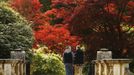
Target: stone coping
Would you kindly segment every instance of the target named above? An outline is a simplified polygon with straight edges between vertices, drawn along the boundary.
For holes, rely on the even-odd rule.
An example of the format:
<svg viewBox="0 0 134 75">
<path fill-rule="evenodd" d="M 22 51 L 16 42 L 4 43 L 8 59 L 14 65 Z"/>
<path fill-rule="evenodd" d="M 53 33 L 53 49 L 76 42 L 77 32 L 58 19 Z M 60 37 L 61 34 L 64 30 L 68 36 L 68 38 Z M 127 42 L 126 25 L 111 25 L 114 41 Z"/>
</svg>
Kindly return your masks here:
<svg viewBox="0 0 134 75">
<path fill-rule="evenodd" d="M 129 60 L 133 60 L 131 59 L 100 59 L 103 60 L 111 60 L 115 61 L 120 60 L 120 61 Z M 96 61 L 95 59 L 94 61 Z"/>
<path fill-rule="evenodd" d="M 20 59 L 0 59 L 0 61 L 3 60 L 9 60 L 7 61 L 14 60 L 22 60 Z"/>
<path fill-rule="evenodd" d="M 113 64 L 120 63 L 129 63 L 133 60 L 131 59 L 104 59 L 100 60 L 94 60 L 91 62 L 96 63 L 115 63 Z"/>
<path fill-rule="evenodd" d="M 24 63 L 24 60 L 20 59 L 0 59 L 0 63 Z"/>
</svg>

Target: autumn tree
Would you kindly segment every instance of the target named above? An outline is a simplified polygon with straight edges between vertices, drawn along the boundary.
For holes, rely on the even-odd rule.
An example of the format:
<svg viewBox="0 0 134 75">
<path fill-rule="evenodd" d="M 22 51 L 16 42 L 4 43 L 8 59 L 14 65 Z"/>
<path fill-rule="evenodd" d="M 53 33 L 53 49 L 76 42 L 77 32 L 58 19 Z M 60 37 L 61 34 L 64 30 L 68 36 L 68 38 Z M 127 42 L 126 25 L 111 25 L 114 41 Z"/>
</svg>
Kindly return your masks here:
<svg viewBox="0 0 134 75">
<path fill-rule="evenodd" d="M 134 3 L 133 0 L 115 0 L 117 1 L 109 0 L 88 0 L 79 11 L 81 11 L 80 12 L 76 14 L 74 13 L 75 16 L 74 16 L 69 25 L 70 29 L 71 32 L 75 35 L 82 36 L 85 42 L 88 46 L 89 48 L 88 53 L 89 57 L 93 58 L 97 58 L 95 57 L 96 53 L 96 50 L 98 50 L 103 47 L 105 47 L 113 51 L 113 55 L 115 58 L 126 57 L 131 56 L 133 52 L 132 53 L 132 48 L 134 48 L 133 33 L 134 17 L 133 19 L 134 11 L 133 13 L 134 5 L 133 7 Z"/>
<path fill-rule="evenodd" d="M 45 45 L 49 47 L 48 48 L 52 49 L 55 53 L 56 52 L 62 53 L 66 45 L 72 45 L 70 46 L 74 47 L 78 44 L 79 38 L 80 37 L 72 36 L 72 35 L 68 29 L 68 25 L 67 22 L 71 17 L 71 15 L 69 15 L 73 12 L 73 8 L 75 8 L 75 4 L 73 0 L 71 1 L 64 1 L 58 0 L 56 1 L 52 0 L 49 2 L 50 0 L 47 0 L 49 8 L 46 6 L 43 0 L 40 0 L 40 3 L 39 0 L 12 0 L 10 3 L 13 8 L 19 12 L 24 16 L 30 21 L 33 23 L 33 29 L 35 36 L 35 41 L 34 48 L 37 44 L 41 45 Z M 45 11 L 46 12 L 42 12 L 42 10 Z M 49 6 L 49 4 L 50 4 L 52 5 Z M 44 10 L 43 9 L 44 7 Z"/>
<path fill-rule="evenodd" d="M 35 27 L 37 25 L 43 24 L 45 22 L 41 20 L 44 20 L 43 15 L 42 15 L 40 10 L 42 6 L 42 4 L 38 1 L 40 0 L 31 0 L 33 1 L 29 0 L 12 0 L 9 2 L 12 7 L 13 8 L 17 11 L 22 15 L 25 17 L 26 17 L 27 20 L 33 23 L 34 23 Z"/>
</svg>

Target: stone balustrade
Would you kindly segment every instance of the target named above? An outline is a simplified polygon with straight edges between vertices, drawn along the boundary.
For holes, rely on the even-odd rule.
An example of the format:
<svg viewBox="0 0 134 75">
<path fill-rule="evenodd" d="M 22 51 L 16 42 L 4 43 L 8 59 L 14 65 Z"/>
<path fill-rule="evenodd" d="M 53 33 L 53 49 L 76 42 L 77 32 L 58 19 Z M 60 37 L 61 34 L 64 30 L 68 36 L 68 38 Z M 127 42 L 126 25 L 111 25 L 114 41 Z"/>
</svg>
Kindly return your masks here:
<svg viewBox="0 0 134 75">
<path fill-rule="evenodd" d="M 0 59 L 0 75 L 26 75 L 25 72 L 25 64 L 23 60 L 19 59 Z"/>
<path fill-rule="evenodd" d="M 94 61 L 95 67 L 95 75 L 130 75 L 129 67 L 129 63 L 132 61 L 129 59 L 106 59 L 102 60 L 96 60 Z"/>
</svg>

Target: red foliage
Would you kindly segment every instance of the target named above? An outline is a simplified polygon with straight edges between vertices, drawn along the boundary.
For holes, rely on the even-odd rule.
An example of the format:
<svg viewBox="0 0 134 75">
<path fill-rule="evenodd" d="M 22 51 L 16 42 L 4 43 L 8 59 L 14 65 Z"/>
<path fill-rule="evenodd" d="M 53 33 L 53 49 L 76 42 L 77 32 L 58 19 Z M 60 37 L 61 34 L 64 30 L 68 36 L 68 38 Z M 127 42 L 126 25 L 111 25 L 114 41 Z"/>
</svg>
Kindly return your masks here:
<svg viewBox="0 0 134 75">
<path fill-rule="evenodd" d="M 42 6 L 42 4 L 40 4 L 39 0 L 31 0 L 33 1 L 29 0 L 11 0 L 10 3 L 13 8 L 19 12 L 19 13 L 25 17 L 26 17 L 27 20 L 31 21 L 34 25 L 35 26 L 42 25 L 46 23 L 45 16 L 44 15 L 40 10 Z"/>
<path fill-rule="evenodd" d="M 84 33 L 80 33 L 84 30 L 88 29 L 88 30 L 90 29 L 99 30 L 98 27 L 102 25 L 111 26 L 117 25 L 117 27 L 122 23 L 126 23 L 130 25 L 133 25 L 134 23 L 134 18 L 133 20 L 134 14 L 134 5 L 133 7 L 134 1 L 123 0 L 119 1 L 119 0 L 112 1 L 102 0 L 104 1 L 96 0 L 88 0 L 85 4 L 80 6 L 81 7 L 76 7 L 78 8 L 74 10 L 73 16 L 70 21 L 69 26 L 71 30 L 74 34 L 82 34 Z M 85 12 L 80 12 L 83 11 Z M 111 30 L 113 30 L 112 28 Z"/>
<path fill-rule="evenodd" d="M 132 24 L 133 26 L 134 24 L 134 17 L 133 19 L 134 15 L 134 1 L 129 1 L 127 5 L 126 11 L 127 11 L 125 15 L 124 13 L 123 19 L 127 22 Z"/>
<path fill-rule="evenodd" d="M 133 20 L 134 11 L 133 10 L 134 10 L 134 1 L 125 1 L 125 0 L 121 1 L 121 3 L 119 5 L 115 3 L 118 3 L 115 1 L 113 3 L 111 2 L 111 3 L 109 3 L 105 6 L 105 8 L 104 8 L 108 13 L 116 15 L 117 17 L 121 17 L 123 19 L 123 21 L 130 23 L 133 22 L 134 20 Z M 121 3 L 123 3 L 121 4 Z"/>
<path fill-rule="evenodd" d="M 73 34 L 75 34 L 84 37 L 82 37 L 87 44 L 94 44 L 95 45 L 100 43 L 94 41 L 103 41 L 104 39 L 99 40 L 101 39 L 97 35 L 93 35 L 92 31 L 99 32 L 116 32 L 120 34 L 121 30 L 120 24 L 122 23 L 126 23 L 130 25 L 134 25 L 134 2 L 131 0 L 110 0 L 112 1 L 106 0 L 51 0 L 52 4 L 51 6 L 51 10 L 49 10 L 43 13 L 40 11 L 41 5 L 38 0 L 12 0 L 11 3 L 12 7 L 16 9 L 18 11 L 30 21 L 32 21 L 35 27 L 34 28 L 38 30 L 34 30 L 35 36 L 35 45 L 33 46 L 36 46 L 36 44 L 43 44 L 48 46 L 48 47 L 56 52 L 63 52 L 63 50 L 66 45 L 70 45 L 74 47 L 75 47 L 76 44 L 78 44 L 79 38 L 75 36 L 70 35 Z M 58 20 L 56 19 L 63 19 L 59 22 L 54 22 Z M 89 38 L 90 33 L 92 34 Z M 53 24 L 51 23 L 52 21 L 53 23 Z M 55 25 L 53 26 L 50 25 Z M 67 29 L 69 28 L 70 30 Z M 93 39 L 98 39 L 96 40 Z M 111 43 L 110 44 L 112 47 Z"/>
<path fill-rule="evenodd" d="M 107 12 L 113 14 L 117 14 L 117 7 L 114 3 L 111 3 L 107 4 L 104 8 Z"/>
<path fill-rule="evenodd" d="M 52 9 L 47 11 L 48 12 L 42 13 L 40 10 L 42 6 L 39 1 L 40 0 L 31 0 L 33 1 L 29 0 L 11 0 L 10 4 L 11 4 L 14 9 L 15 9 L 28 19 L 28 20 L 33 22 L 36 25 L 38 25 L 46 23 L 46 21 L 48 22 L 53 19 L 55 20 L 61 18 L 64 20 L 60 23 L 67 23 L 72 19 L 70 18 L 74 17 L 72 16 L 78 12 L 74 10 L 80 10 L 76 7 L 80 7 L 80 5 L 84 4 L 85 1 L 83 0 L 51 0 L 52 4 L 51 7 L 52 5 Z M 50 15 L 54 15 L 55 16 L 54 18 L 50 17 Z"/>
<path fill-rule="evenodd" d="M 32 21 L 33 16 L 38 13 L 40 13 L 40 9 L 42 5 L 40 3 L 38 0 L 31 0 L 33 1 L 29 0 L 11 0 L 10 2 L 11 6 L 21 14 L 26 17 L 29 21 Z"/>
<path fill-rule="evenodd" d="M 71 21 L 75 14 L 79 13 L 82 6 L 83 5 L 85 4 L 86 0 L 52 0 L 52 8 L 54 8 L 58 11 L 56 15 L 56 18 L 63 18 L 64 19 L 62 23 L 67 23 Z"/>
<path fill-rule="evenodd" d="M 62 53 L 65 47 L 65 46 L 70 45 L 73 47 L 74 47 L 79 43 L 78 40 L 79 38 L 75 36 L 71 36 L 70 33 L 66 28 L 67 27 L 61 26 L 57 26 L 57 25 L 53 27 L 54 26 L 47 25 L 49 26 L 41 26 L 37 27 L 39 28 L 39 30 L 34 32 L 35 34 L 36 43 L 39 44 L 43 44 L 47 46 L 52 50 L 56 52 Z"/>
<path fill-rule="evenodd" d="M 69 26 L 71 33 L 82 36 L 82 37 L 87 44 L 89 45 L 90 49 L 88 53 L 88 55 L 91 51 L 91 56 L 94 56 L 94 50 L 98 50 L 99 48 L 104 47 L 110 48 L 113 52 L 113 54 L 116 58 L 117 55 L 118 57 L 121 56 L 121 52 L 122 52 L 123 48 L 127 47 L 131 47 L 130 46 L 128 43 L 128 40 L 130 44 L 131 43 L 133 42 L 127 39 L 131 37 L 126 37 L 126 35 L 127 34 L 123 33 L 121 24 L 123 23 L 125 25 L 134 25 L 134 1 L 130 0 L 88 0 L 85 5 L 82 6 L 77 8 L 79 10 L 76 10 L 81 12 L 76 12 L 72 14 L 74 15 L 69 24 Z M 117 51 L 118 50 L 119 50 L 121 51 Z M 131 46 L 132 48 L 132 45 Z"/>
<path fill-rule="evenodd" d="M 42 6 L 38 0 L 12 0 L 10 3 L 14 9 L 15 9 L 19 12 L 24 16 L 28 19 L 26 20 L 32 21 L 34 26 L 33 27 L 34 34 L 35 38 L 35 42 L 33 46 L 33 47 L 37 47 L 37 44 L 42 44 L 48 46 L 48 48 L 49 48 L 56 52 L 63 52 L 64 49 L 66 45 L 70 45 L 74 48 L 78 43 L 79 42 L 79 38 L 75 36 L 72 36 L 70 32 L 67 28 L 68 28 L 66 23 L 72 19 L 70 19 L 72 15 L 69 14 L 73 13 L 75 6 L 73 6 L 77 3 L 73 0 L 52 0 L 52 9 L 47 11 L 43 13 L 40 10 L 40 9 Z M 58 23 L 60 25 L 57 25 L 57 23 L 53 24 L 55 25 L 53 26 L 52 27 L 50 21 L 59 19 L 59 18 L 64 20 L 62 22 Z"/>
</svg>

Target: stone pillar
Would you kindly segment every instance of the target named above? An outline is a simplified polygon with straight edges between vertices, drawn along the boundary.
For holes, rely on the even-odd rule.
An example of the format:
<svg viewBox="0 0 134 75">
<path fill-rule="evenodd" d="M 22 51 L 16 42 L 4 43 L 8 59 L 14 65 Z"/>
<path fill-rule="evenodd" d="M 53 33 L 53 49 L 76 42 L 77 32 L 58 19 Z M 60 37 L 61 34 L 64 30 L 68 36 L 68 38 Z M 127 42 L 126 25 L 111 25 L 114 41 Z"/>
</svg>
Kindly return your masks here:
<svg viewBox="0 0 134 75">
<path fill-rule="evenodd" d="M 4 75 L 4 68 L 3 63 L 4 62 L 0 61 L 0 75 Z"/>
<path fill-rule="evenodd" d="M 95 75 L 130 75 L 129 67 L 129 63 L 133 60 L 127 59 L 112 59 L 112 51 L 109 51 L 109 50 L 105 48 L 101 48 L 98 52 L 97 50 L 97 60 L 95 60 L 93 61 L 95 65 Z"/>
<path fill-rule="evenodd" d="M 13 69 L 12 68 L 10 63 L 5 63 L 4 66 L 4 75 L 13 75 L 11 74 Z"/>
<path fill-rule="evenodd" d="M 24 50 L 21 50 L 21 49 L 15 49 L 15 50 L 13 50 L 10 52 L 10 55 L 11 55 L 11 59 L 19 59 L 23 61 L 23 63 L 20 63 L 19 67 L 20 67 L 20 70 L 21 70 L 20 72 L 23 71 L 23 74 L 22 75 L 26 75 L 26 61 L 25 58 L 27 58 L 25 57 L 26 56 L 26 52 Z M 22 66 L 23 66 L 23 67 Z M 18 72 L 19 73 L 19 72 Z M 21 75 L 21 74 L 20 75 Z"/>
<path fill-rule="evenodd" d="M 0 59 L 0 75 L 25 75 L 25 67 L 24 69 L 25 66 L 23 60 L 17 59 Z"/>
<path fill-rule="evenodd" d="M 95 75 L 129 75 L 129 71 L 130 73 L 129 68 L 129 63 L 132 61 L 129 59 L 112 59 L 108 60 L 96 60 L 94 61 L 95 65 Z"/>
</svg>

